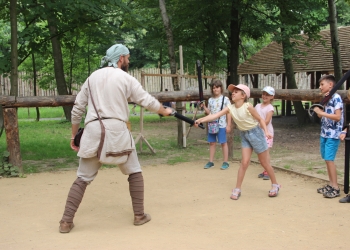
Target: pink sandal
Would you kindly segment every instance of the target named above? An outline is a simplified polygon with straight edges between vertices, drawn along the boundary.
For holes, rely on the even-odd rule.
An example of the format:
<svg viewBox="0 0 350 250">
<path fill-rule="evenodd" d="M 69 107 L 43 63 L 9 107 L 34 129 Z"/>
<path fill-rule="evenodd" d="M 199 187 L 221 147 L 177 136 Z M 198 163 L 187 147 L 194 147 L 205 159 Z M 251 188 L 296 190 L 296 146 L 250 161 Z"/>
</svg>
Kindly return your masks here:
<svg viewBox="0 0 350 250">
<path fill-rule="evenodd" d="M 235 188 L 232 192 L 231 196 L 229 197 L 233 200 L 238 200 L 241 195 L 241 190 L 239 188 Z"/>
<path fill-rule="evenodd" d="M 277 197 L 279 190 L 281 187 L 281 185 L 277 184 L 272 184 L 272 188 L 269 192 L 268 196 L 271 197 Z"/>
</svg>

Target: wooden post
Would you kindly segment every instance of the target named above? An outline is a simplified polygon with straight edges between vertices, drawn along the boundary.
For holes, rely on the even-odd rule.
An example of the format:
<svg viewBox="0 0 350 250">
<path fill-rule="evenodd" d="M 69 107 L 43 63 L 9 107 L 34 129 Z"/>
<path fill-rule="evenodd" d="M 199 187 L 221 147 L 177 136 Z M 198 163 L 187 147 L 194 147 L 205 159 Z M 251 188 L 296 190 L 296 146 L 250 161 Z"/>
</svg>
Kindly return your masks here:
<svg viewBox="0 0 350 250">
<path fill-rule="evenodd" d="M 313 72 L 309 72 L 307 73 L 311 74 L 310 85 L 310 89 L 314 89 L 315 87 L 315 73 Z"/>
<path fill-rule="evenodd" d="M 259 84 L 258 86 L 259 80 L 259 76 L 258 74 L 254 74 L 252 85 L 253 85 L 253 88 L 258 88 Z M 260 102 L 259 98 L 254 98 L 253 104 L 254 102 L 254 107 Z"/>
<path fill-rule="evenodd" d="M 286 115 L 285 108 L 286 104 L 285 100 L 280 101 L 282 102 L 281 108 L 282 110 L 281 109 L 282 116 L 285 116 Z M 286 76 L 284 72 L 282 75 L 282 89 L 286 89 Z"/>
<path fill-rule="evenodd" d="M 316 71 L 316 80 L 315 78 L 316 82 L 315 80 L 316 85 L 315 89 L 318 89 L 319 87 L 319 82 L 318 82 L 321 77 L 321 75 L 322 75 L 320 71 Z"/>
<path fill-rule="evenodd" d="M 23 173 L 22 163 L 20 151 L 20 146 L 19 135 L 18 124 L 17 109 L 15 108 L 4 108 L 3 111 L 4 121 L 6 136 L 7 145 L 7 149 L 10 154 L 9 159 L 9 163 L 19 168 L 19 173 Z"/>
<path fill-rule="evenodd" d="M 231 132 L 226 134 L 227 139 L 228 151 L 228 159 L 232 159 L 233 160 L 234 153 L 233 149 L 234 139 L 234 124 L 232 119 L 231 122 Z"/>
<path fill-rule="evenodd" d="M 143 123 L 144 109 L 141 105 L 140 110 L 140 134 L 136 137 L 135 142 L 135 146 L 139 141 L 140 143 L 140 152 L 142 152 L 142 142 L 144 141 L 149 148 L 153 154 L 155 154 L 155 150 L 153 148 L 146 139 L 143 134 Z M 145 89 L 145 77 L 144 72 L 141 72 L 141 84 Z"/>
<path fill-rule="evenodd" d="M 183 56 L 182 45 L 179 46 L 180 71 L 180 81 L 181 90 L 185 91 L 185 83 L 183 73 L 184 73 L 183 68 Z M 186 131 L 186 124 L 183 120 L 182 122 L 182 126 L 183 140 L 183 146 L 185 149 L 187 145 L 186 136 L 187 136 Z M 182 109 L 182 115 L 185 115 L 186 106 L 186 102 L 183 102 L 183 107 L 185 107 L 185 108 Z"/>
</svg>

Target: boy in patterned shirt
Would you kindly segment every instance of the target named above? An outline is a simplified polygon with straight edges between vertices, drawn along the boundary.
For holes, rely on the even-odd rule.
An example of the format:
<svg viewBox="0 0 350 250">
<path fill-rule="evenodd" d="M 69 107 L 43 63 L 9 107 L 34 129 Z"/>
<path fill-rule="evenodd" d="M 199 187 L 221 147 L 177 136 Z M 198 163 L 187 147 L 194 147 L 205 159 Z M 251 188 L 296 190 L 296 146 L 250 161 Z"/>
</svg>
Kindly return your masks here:
<svg viewBox="0 0 350 250">
<path fill-rule="evenodd" d="M 334 161 L 340 142 L 340 135 L 342 131 L 343 123 L 343 104 L 341 96 L 339 94 L 335 93 L 324 107 L 323 110 L 317 107 L 313 109 L 321 119 L 320 149 L 321 155 L 326 162 L 327 170 L 329 178 L 329 184 L 323 187 L 317 189 L 317 192 L 323 194 L 324 197 L 329 198 L 334 198 L 340 196 L 340 190 L 338 186 L 337 177 L 336 167 Z M 323 75 L 319 81 L 320 87 L 319 87 L 323 95 L 325 95 L 330 92 L 330 91 L 336 83 L 334 75 Z"/>
</svg>

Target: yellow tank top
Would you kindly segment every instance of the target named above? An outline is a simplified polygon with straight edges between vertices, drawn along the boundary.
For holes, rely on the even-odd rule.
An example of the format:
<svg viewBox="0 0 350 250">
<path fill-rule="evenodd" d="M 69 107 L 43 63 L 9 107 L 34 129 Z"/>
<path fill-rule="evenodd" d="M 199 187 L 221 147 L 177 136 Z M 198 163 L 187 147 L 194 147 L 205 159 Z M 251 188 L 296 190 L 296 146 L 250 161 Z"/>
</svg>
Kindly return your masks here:
<svg viewBox="0 0 350 250">
<path fill-rule="evenodd" d="M 231 116 L 232 116 L 233 120 L 237 126 L 239 130 L 244 131 L 250 130 L 258 125 L 258 123 L 248 110 L 248 106 L 252 106 L 249 102 L 245 102 L 240 108 L 236 108 L 234 104 L 228 105 L 227 107 L 229 108 Z"/>
</svg>

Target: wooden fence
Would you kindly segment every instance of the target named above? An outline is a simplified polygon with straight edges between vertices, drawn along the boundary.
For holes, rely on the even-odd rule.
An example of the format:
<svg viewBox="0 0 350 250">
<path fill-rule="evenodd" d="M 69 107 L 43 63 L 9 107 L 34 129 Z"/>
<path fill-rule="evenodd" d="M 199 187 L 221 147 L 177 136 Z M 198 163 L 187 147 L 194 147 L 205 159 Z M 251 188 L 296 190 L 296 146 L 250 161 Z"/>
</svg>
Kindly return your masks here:
<svg viewBox="0 0 350 250">
<path fill-rule="evenodd" d="M 149 76 L 145 76 L 145 89 L 149 92 L 159 92 L 168 89 L 169 92 L 173 91 L 172 81 L 171 77 Z M 20 72 L 19 75 L 18 86 L 19 92 L 18 96 L 22 97 L 27 96 L 34 96 L 33 80 L 26 80 L 25 73 Z M 282 74 L 278 75 L 264 75 L 260 74 L 259 79 L 258 88 L 262 88 L 265 86 L 271 86 L 277 89 L 282 89 Z M 298 89 L 310 89 L 311 76 L 303 72 L 295 74 Z M 141 72 L 148 74 L 160 74 L 160 68 L 150 68 L 148 69 L 140 69 L 130 70 L 129 74 L 133 76 L 141 83 Z M 0 75 L 0 95 L 10 95 L 10 78 Z M 54 82 L 51 82 L 52 87 L 48 89 L 43 89 L 37 86 L 36 96 L 57 96 L 58 94 Z M 198 82 L 197 78 L 185 78 L 185 90 L 198 90 Z M 238 82 L 245 84 L 251 88 L 253 88 L 251 78 L 247 75 L 241 75 Z M 213 74 L 209 73 L 205 75 L 214 75 L 216 79 L 220 79 L 225 85 L 227 75 L 224 73 Z M 80 88 L 81 84 L 73 84 L 73 95 L 76 95 Z M 170 74 L 170 69 L 163 69 L 161 74 Z M 210 84 L 210 80 L 203 79 L 203 85 L 205 90 L 206 82 Z M 185 73 L 185 76 L 190 74 Z"/>
<path fill-rule="evenodd" d="M 283 74 L 278 75 L 274 74 L 265 75 L 261 74 L 259 74 L 258 78 L 258 88 L 263 88 L 266 86 L 270 86 L 276 89 L 282 89 L 282 78 Z M 295 73 L 295 77 L 298 89 L 302 90 L 309 89 L 310 89 L 311 83 L 311 74 L 308 75 L 306 72 L 297 72 L 299 73 Z M 240 80 L 239 78 L 240 83 L 244 84 L 250 87 L 250 88 L 254 88 L 253 87 L 250 76 L 246 75 L 240 75 Z"/>
</svg>

